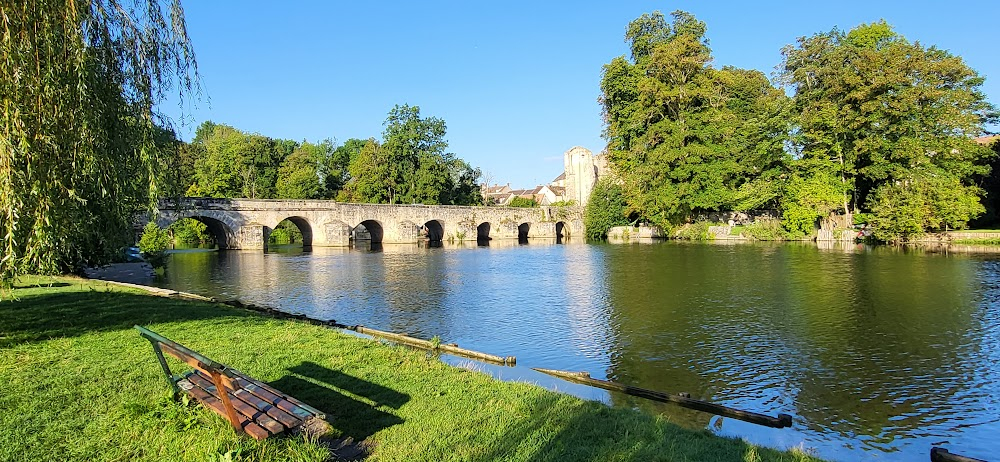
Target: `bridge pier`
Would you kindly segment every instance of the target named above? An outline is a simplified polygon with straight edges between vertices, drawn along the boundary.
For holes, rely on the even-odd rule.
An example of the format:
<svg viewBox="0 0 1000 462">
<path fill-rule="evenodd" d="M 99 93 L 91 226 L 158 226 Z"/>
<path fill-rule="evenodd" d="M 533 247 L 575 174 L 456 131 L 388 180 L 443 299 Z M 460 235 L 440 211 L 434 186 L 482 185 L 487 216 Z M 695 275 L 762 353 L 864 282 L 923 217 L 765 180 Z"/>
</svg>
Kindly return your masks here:
<svg viewBox="0 0 1000 462">
<path fill-rule="evenodd" d="M 322 239 L 316 239 L 313 244 L 317 246 L 346 247 L 350 245 L 350 240 L 352 231 L 350 226 L 340 220 L 324 223 L 323 228 Z"/>
<path fill-rule="evenodd" d="M 241 226 L 237 234 L 235 242 L 230 242 L 229 248 L 236 249 L 266 249 L 267 236 L 265 236 L 265 228 L 263 224 L 257 223 L 248 223 Z"/>
<path fill-rule="evenodd" d="M 532 224 L 529 230 L 528 237 L 531 238 L 557 238 L 556 229 L 556 222 L 541 222 Z"/>
</svg>

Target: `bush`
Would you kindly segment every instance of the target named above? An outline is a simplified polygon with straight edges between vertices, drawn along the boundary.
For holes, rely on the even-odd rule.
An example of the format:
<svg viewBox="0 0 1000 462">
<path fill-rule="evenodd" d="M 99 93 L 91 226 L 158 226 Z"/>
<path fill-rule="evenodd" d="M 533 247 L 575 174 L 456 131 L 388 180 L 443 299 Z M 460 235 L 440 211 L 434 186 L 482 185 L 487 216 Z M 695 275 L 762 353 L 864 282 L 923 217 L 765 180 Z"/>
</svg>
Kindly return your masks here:
<svg viewBox="0 0 1000 462">
<path fill-rule="evenodd" d="M 513 207 L 522 207 L 526 208 L 531 207 L 537 207 L 539 204 L 532 198 L 514 197 L 506 206 Z"/>
<path fill-rule="evenodd" d="M 710 240 L 716 237 L 709 232 L 709 227 L 716 225 L 707 221 L 698 221 L 680 227 L 675 234 L 676 237 L 680 239 L 695 240 Z"/>
<path fill-rule="evenodd" d="M 592 191 L 585 211 L 584 220 L 587 238 L 592 239 L 605 239 L 610 228 L 629 224 L 626 214 L 627 210 L 623 191 L 618 185 L 606 180 L 602 180 L 597 183 Z"/>
<path fill-rule="evenodd" d="M 207 225 L 197 220 L 189 218 L 184 218 L 175 222 L 167 229 L 172 233 L 175 246 L 194 246 L 211 243 L 212 238 L 207 229 Z"/>
<path fill-rule="evenodd" d="M 166 251 L 169 247 L 170 243 L 170 238 L 167 232 L 157 226 L 155 222 L 150 221 L 145 227 L 138 246 L 142 257 L 148 261 L 154 268 L 163 267 L 166 260 Z"/>
<path fill-rule="evenodd" d="M 979 188 L 964 185 L 954 178 L 928 176 L 895 183 L 881 185 L 872 192 L 867 201 L 868 208 L 871 212 L 869 224 L 872 228 L 874 238 L 884 242 L 899 242 L 911 240 L 928 231 L 941 231 L 964 228 L 967 222 L 985 211 L 978 198 Z"/>
<path fill-rule="evenodd" d="M 787 234 L 780 221 L 772 219 L 761 219 L 749 224 L 744 227 L 743 233 L 757 240 L 766 241 L 779 241 L 787 238 Z"/>
</svg>

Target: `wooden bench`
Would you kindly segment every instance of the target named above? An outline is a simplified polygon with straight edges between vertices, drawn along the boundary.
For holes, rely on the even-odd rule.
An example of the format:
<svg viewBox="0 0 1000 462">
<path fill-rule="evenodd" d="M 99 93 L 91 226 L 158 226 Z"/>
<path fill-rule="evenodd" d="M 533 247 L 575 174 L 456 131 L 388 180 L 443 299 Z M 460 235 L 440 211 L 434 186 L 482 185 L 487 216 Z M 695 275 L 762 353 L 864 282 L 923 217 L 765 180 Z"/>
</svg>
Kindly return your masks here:
<svg viewBox="0 0 1000 462">
<path fill-rule="evenodd" d="M 182 392 L 193 398 L 228 420 L 234 428 L 259 440 L 277 434 L 287 432 L 296 433 L 305 431 L 312 435 L 320 435 L 329 430 L 324 413 L 304 403 L 225 365 L 212 360 L 184 346 L 138 325 L 134 327 L 151 343 L 158 360 L 175 395 Z M 162 352 L 167 353 L 195 369 L 181 375 L 172 375 Z"/>
</svg>

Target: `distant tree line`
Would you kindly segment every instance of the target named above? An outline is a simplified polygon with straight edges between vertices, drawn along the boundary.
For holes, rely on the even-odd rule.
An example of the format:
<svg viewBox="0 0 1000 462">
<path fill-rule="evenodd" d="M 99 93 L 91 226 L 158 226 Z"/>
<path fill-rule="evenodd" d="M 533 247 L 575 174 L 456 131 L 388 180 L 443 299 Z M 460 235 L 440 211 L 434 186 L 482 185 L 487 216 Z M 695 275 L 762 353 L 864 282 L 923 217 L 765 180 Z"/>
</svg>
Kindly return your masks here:
<svg viewBox="0 0 1000 462">
<path fill-rule="evenodd" d="M 707 211 L 780 210 L 785 231 L 792 238 L 812 233 L 816 221 L 833 213 L 845 215 L 849 222 L 868 223 L 880 241 L 901 241 L 925 232 L 961 228 L 985 211 L 981 200 L 997 155 L 974 140 L 997 115 L 980 89 L 984 79 L 959 58 L 944 50 L 907 40 L 884 22 L 864 24 L 845 32 L 837 29 L 803 38 L 784 48 L 775 86 L 761 71 L 714 66 L 704 23 L 685 11 L 675 11 L 670 21 L 658 12 L 643 15 L 629 24 L 625 37 L 630 46 L 631 58 L 619 57 L 604 66 L 600 89 L 609 159 L 618 184 L 613 188 L 598 188 L 603 198 L 595 204 L 625 204 L 600 220 L 611 222 L 645 220 L 671 228 Z M 606 196 L 617 191 L 622 200 Z"/>
<path fill-rule="evenodd" d="M 190 144 L 177 140 L 172 131 L 162 130 L 159 137 L 161 149 L 164 153 L 159 170 L 163 197 L 198 196 L 230 198 L 289 199 L 332 199 L 349 202 L 377 203 L 474 205 L 481 203 L 478 182 L 481 172 L 447 150 L 446 123 L 437 117 L 421 117 L 419 107 L 398 104 L 388 113 L 382 142 L 373 138 L 366 140 L 351 138 L 340 145 L 331 139 L 315 142 L 277 139 L 258 134 L 247 133 L 233 127 L 208 121 L 198 127 Z"/>
</svg>

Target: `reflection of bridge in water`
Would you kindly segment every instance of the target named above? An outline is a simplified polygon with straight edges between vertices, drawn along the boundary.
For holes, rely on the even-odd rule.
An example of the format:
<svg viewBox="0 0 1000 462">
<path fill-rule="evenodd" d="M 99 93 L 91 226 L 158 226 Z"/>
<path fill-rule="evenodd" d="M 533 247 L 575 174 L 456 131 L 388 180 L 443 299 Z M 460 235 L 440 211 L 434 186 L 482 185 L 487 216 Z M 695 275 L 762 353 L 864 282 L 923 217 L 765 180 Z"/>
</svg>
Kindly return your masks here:
<svg viewBox="0 0 1000 462">
<path fill-rule="evenodd" d="M 432 243 L 446 241 L 483 243 L 495 239 L 525 241 L 532 238 L 561 239 L 573 236 L 585 236 L 581 207 L 543 207 L 533 208 L 414 205 L 360 204 L 317 200 L 269 200 L 247 199 L 184 198 L 178 201 L 164 200 L 159 205 L 156 223 L 164 228 L 182 218 L 191 218 L 205 223 L 220 249 L 265 249 L 271 232 L 284 220 L 290 221 L 301 231 L 304 246 L 346 247 L 356 241 L 365 240 L 374 244 L 404 244 L 426 240 Z"/>
</svg>

